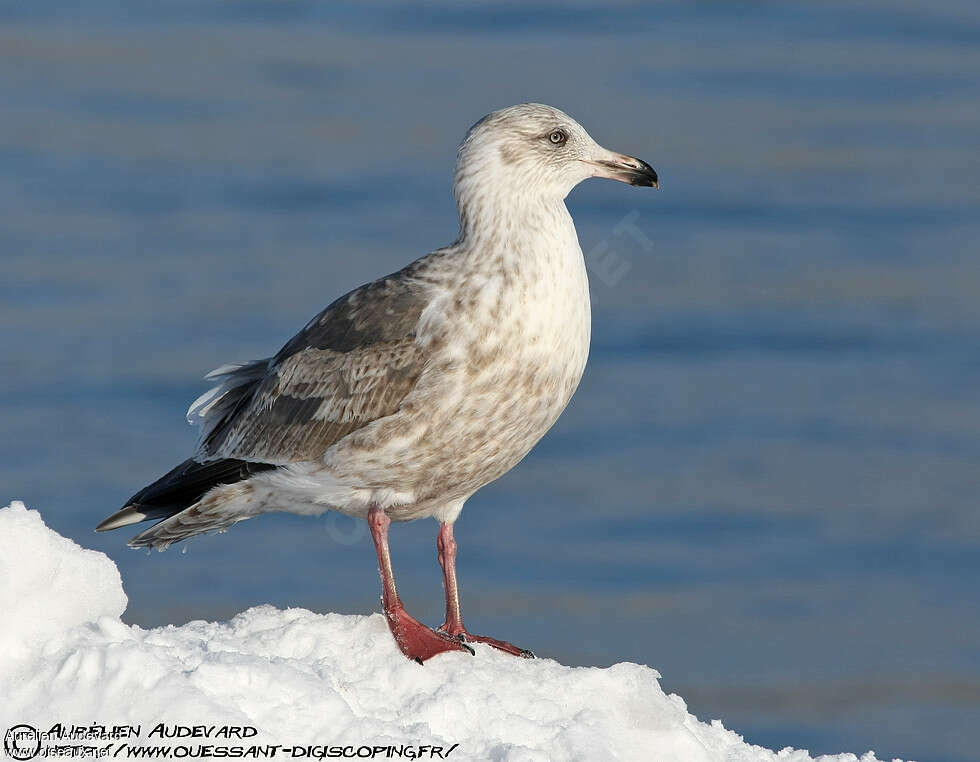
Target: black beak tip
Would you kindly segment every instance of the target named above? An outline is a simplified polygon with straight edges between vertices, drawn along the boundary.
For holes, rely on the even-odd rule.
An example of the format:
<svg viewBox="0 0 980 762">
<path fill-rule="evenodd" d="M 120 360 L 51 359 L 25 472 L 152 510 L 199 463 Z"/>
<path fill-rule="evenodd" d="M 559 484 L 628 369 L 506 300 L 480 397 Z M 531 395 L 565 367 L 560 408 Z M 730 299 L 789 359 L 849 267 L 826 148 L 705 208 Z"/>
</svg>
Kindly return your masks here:
<svg viewBox="0 0 980 762">
<path fill-rule="evenodd" d="M 632 186 L 660 188 L 658 173 L 647 163 L 639 159 L 624 156 L 618 161 L 598 161 L 597 164 L 611 171 L 603 176 L 629 183 Z"/>
<path fill-rule="evenodd" d="M 634 186 L 659 188 L 659 178 L 657 172 L 648 164 L 641 160 L 637 160 L 640 165 L 639 169 L 630 182 Z"/>
<path fill-rule="evenodd" d="M 659 179 L 656 173 L 651 170 L 651 174 L 637 174 L 630 179 L 630 184 L 634 186 L 643 187 L 652 187 L 659 190 Z"/>
</svg>

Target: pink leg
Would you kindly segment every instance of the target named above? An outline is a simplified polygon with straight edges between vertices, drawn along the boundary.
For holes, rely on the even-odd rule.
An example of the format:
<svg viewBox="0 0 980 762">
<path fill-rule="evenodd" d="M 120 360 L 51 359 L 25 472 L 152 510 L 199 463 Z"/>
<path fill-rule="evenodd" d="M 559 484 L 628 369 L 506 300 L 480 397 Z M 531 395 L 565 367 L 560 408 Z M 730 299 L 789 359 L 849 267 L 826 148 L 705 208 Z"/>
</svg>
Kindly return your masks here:
<svg viewBox="0 0 980 762">
<path fill-rule="evenodd" d="M 461 640 L 433 630 L 420 622 L 407 613 L 398 594 L 393 573 L 388 542 L 388 530 L 391 520 L 380 508 L 373 506 L 369 509 L 368 520 L 378 557 L 383 586 L 383 610 L 391 632 L 399 648 L 405 656 L 420 663 L 438 654 L 450 651 L 467 651 L 473 655 L 473 650 L 467 646 Z"/>
<path fill-rule="evenodd" d="M 439 561 L 443 570 L 446 595 L 446 621 L 439 630 L 464 642 L 477 642 L 484 643 L 507 653 L 526 658 L 534 658 L 534 654 L 528 650 L 517 647 L 508 642 L 494 639 L 489 637 L 472 635 L 465 629 L 462 619 L 455 564 L 457 549 L 452 523 L 443 523 L 440 527 L 437 543 Z"/>
</svg>

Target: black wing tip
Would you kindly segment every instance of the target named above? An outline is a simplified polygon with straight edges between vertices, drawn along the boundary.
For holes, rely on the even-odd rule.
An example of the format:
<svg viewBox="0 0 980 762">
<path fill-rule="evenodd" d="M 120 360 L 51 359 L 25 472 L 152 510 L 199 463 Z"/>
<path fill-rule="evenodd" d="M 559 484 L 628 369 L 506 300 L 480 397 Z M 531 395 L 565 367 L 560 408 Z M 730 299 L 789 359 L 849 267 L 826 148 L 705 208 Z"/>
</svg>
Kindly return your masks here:
<svg viewBox="0 0 980 762">
<path fill-rule="evenodd" d="M 277 468 L 277 465 L 230 459 L 201 463 L 189 458 L 160 478 L 138 492 L 127 501 L 123 508 L 105 519 L 94 530 L 100 532 L 108 531 L 149 520 L 166 519 L 190 507 L 214 487 L 246 480 L 260 472 Z"/>
</svg>

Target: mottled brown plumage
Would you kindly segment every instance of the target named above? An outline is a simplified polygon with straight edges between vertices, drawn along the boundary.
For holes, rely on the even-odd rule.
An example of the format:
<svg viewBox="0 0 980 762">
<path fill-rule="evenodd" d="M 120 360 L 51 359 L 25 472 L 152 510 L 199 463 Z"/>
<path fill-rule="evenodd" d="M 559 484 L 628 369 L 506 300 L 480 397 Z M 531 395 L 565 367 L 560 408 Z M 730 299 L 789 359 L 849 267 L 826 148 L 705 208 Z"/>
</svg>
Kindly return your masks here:
<svg viewBox="0 0 980 762">
<path fill-rule="evenodd" d="M 409 657 L 424 659 L 445 650 L 458 650 L 466 634 L 458 607 L 452 526 L 469 495 L 514 467 L 554 423 L 571 398 L 586 366 L 590 337 L 588 278 L 574 225 L 563 201 L 569 190 L 587 177 L 604 176 L 638 185 L 656 185 L 656 173 L 644 162 L 602 149 L 571 117 L 549 106 L 526 104 L 492 113 L 472 127 L 460 147 L 454 186 L 460 218 L 459 240 L 388 276 L 354 290 L 332 303 L 270 359 L 217 369 L 211 376 L 219 384 L 192 405 L 189 417 L 201 426 L 202 441 L 196 456 L 137 494 L 98 528 L 107 530 L 152 517 L 163 520 L 132 539 L 131 545 L 161 547 L 202 532 L 225 529 L 236 522 L 274 509 L 314 515 L 332 509 L 370 519 L 385 583 L 385 610 L 398 644 Z M 447 592 L 447 631 L 439 636 L 407 615 L 397 597 L 387 549 L 388 522 L 434 516 L 444 524 L 439 539 Z M 522 651 L 502 641 L 483 641 L 518 655 Z"/>
<path fill-rule="evenodd" d="M 400 272 L 351 291 L 327 307 L 270 360 L 265 377 L 255 381 L 240 405 L 226 414 L 204 439 L 198 455 L 202 458 L 234 458 L 282 465 L 321 458 L 328 448 L 343 437 L 373 421 L 396 412 L 407 394 L 415 387 L 426 360 L 416 344 L 415 328 L 426 302 L 424 293 Z"/>
</svg>

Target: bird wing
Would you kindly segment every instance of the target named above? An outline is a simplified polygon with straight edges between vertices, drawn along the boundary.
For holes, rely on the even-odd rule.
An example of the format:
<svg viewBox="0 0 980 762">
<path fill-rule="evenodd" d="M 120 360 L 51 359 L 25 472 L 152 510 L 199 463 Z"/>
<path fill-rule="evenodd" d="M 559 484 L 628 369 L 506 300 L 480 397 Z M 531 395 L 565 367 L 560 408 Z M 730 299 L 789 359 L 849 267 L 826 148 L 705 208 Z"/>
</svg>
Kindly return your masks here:
<svg viewBox="0 0 980 762">
<path fill-rule="evenodd" d="M 191 407 L 202 426 L 202 440 L 197 459 L 234 458 L 280 465 L 320 459 L 328 448 L 343 437 L 377 419 L 395 413 L 422 373 L 426 358 L 415 340 L 417 323 L 429 299 L 423 288 L 397 273 L 351 291 L 327 307 L 271 359 L 223 371 L 223 382 Z M 260 375 L 255 370 L 265 362 L 267 371 Z"/>
</svg>

